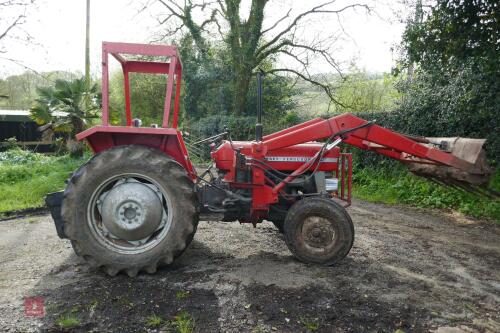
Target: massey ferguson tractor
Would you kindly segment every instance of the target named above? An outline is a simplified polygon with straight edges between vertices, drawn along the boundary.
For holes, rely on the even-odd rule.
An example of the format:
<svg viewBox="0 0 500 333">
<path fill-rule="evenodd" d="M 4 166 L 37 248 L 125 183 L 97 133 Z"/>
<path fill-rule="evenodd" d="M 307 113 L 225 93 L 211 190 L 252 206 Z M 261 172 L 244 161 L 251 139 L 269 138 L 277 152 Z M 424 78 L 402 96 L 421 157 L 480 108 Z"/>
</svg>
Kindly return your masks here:
<svg viewBox="0 0 500 333">
<path fill-rule="evenodd" d="M 76 139 L 85 141 L 95 155 L 71 175 L 64 192 L 51 193 L 46 197 L 59 237 L 69 239 L 76 253 L 94 267 L 102 267 L 110 276 L 122 272 L 134 277 L 140 271 L 154 273 L 159 266 L 170 264 L 183 253 L 193 239 L 199 219 L 258 224 L 266 220 L 274 223 L 284 235 L 286 245 L 299 261 L 331 266 L 344 258 L 350 251 L 354 238 L 354 227 L 346 208 L 351 200 L 352 162 L 350 154 L 341 152 L 340 144 L 346 144 L 387 156 L 405 163 L 415 173 L 450 185 L 470 188 L 486 185 L 491 172 L 486 164 L 482 146 L 485 140 L 457 138 L 423 138 L 400 134 L 349 114 L 343 114 L 327 119 L 317 118 L 265 136 L 260 121 L 262 105 L 260 93 L 255 141 L 233 141 L 228 131 L 195 143 L 210 145 L 213 166 L 199 174 L 190 160 L 182 132 L 178 128 L 182 65 L 177 49 L 172 46 L 104 42 L 102 53 L 102 123 L 78 134 Z M 129 76 L 131 72 L 166 74 L 167 82 L 162 124 L 144 124 L 133 118 L 130 103 Z M 113 56 L 123 68 L 125 104 L 125 126 L 110 125 L 108 73 L 109 55 Z M 168 59 L 164 61 L 140 60 L 155 58 Z"/>
</svg>

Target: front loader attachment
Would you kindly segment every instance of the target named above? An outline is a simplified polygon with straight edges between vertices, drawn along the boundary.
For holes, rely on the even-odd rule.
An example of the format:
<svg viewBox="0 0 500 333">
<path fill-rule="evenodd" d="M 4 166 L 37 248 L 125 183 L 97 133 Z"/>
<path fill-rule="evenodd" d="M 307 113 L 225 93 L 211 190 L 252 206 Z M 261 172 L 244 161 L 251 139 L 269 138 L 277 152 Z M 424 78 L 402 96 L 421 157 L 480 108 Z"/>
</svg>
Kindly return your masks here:
<svg viewBox="0 0 500 333">
<path fill-rule="evenodd" d="M 486 140 L 455 137 L 453 138 L 413 138 L 417 141 L 422 142 L 425 146 L 449 153 L 458 159 L 471 164 L 466 170 L 446 165 L 425 163 L 425 161 L 412 162 L 408 163 L 409 170 L 416 175 L 424 177 L 434 181 L 440 184 L 459 188 L 471 192 L 479 192 L 488 195 L 498 195 L 487 189 L 493 169 L 487 165 L 486 155 L 482 147 Z"/>
<path fill-rule="evenodd" d="M 489 195 L 499 196 L 487 188 L 493 170 L 487 165 L 484 151 L 482 147 L 486 140 L 482 139 L 454 138 L 429 138 L 404 135 L 359 118 L 351 114 L 342 114 L 325 120 L 318 118 L 282 131 L 264 137 L 264 141 L 269 151 L 287 146 L 320 139 L 331 138 L 340 138 L 342 142 L 353 146 L 392 158 L 406 164 L 413 173 L 430 179 L 444 185 L 460 188 L 467 191 L 478 192 Z"/>
</svg>

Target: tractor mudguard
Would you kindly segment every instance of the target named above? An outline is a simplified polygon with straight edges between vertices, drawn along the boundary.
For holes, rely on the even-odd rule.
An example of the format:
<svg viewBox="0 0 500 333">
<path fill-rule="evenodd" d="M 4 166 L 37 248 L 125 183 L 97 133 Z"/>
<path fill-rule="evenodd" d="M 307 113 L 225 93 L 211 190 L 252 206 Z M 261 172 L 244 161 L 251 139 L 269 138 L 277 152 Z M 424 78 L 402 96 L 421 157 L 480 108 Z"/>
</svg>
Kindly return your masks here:
<svg viewBox="0 0 500 333">
<path fill-rule="evenodd" d="M 181 132 L 173 128 L 154 128 L 142 127 L 120 126 L 95 126 L 76 135 L 77 140 L 85 140 L 94 153 L 98 153 L 107 150 L 116 146 L 135 145 L 145 146 L 157 149 L 161 151 L 175 160 L 185 169 L 193 180 L 197 177 L 193 166 L 188 157 L 188 153 Z"/>
<path fill-rule="evenodd" d="M 46 204 L 49 209 L 55 225 L 58 236 L 62 239 L 67 238 L 64 229 L 64 222 L 61 215 L 61 206 L 62 204 L 64 191 L 50 193 L 46 196 L 45 200 Z"/>
</svg>

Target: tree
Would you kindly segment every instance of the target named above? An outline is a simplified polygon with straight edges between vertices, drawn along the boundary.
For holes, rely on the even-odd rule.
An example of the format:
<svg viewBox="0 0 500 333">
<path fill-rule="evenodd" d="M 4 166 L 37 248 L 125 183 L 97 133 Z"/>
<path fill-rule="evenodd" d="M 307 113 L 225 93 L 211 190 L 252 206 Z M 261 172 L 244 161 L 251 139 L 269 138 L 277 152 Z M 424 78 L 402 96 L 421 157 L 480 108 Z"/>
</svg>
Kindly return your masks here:
<svg viewBox="0 0 500 333">
<path fill-rule="evenodd" d="M 100 109 L 100 97 L 97 91 L 97 85 L 92 86 L 90 90 L 86 89 L 84 77 L 71 81 L 61 80 L 57 80 L 53 87 L 38 88 L 38 97 L 35 104 L 31 109 L 32 118 L 40 125 L 42 130 L 50 130 L 63 132 L 67 134 L 66 140 L 68 149 L 71 155 L 78 156 L 83 156 L 83 145 L 75 139 L 75 135 L 84 130 L 90 121 L 99 117 L 98 112 Z"/>
<path fill-rule="evenodd" d="M 488 66 L 489 70 L 500 67 L 499 55 L 500 51 L 500 3 L 496 0 L 473 1 L 469 0 L 438 0 L 436 5 L 431 8 L 422 21 L 408 26 L 403 36 L 403 45 L 407 53 L 407 60 L 416 62 L 425 67 L 433 67 L 440 66 L 449 69 L 454 66 L 469 63 L 471 59 L 478 65 Z"/>
<path fill-rule="evenodd" d="M 183 64 L 183 78 L 182 93 L 183 101 L 180 112 L 180 124 L 183 129 L 189 131 L 193 137 L 200 138 L 213 135 L 223 131 L 224 126 L 228 126 L 232 131 L 233 138 L 248 139 L 255 123 L 255 113 L 250 111 L 246 114 L 236 115 L 230 112 L 232 86 L 231 81 L 232 69 L 230 62 L 229 52 L 224 45 L 212 44 L 209 49 L 211 56 L 211 61 L 204 61 L 198 52 L 193 50 L 190 35 L 177 41 Z M 166 83 L 166 75 L 131 73 L 130 78 L 130 94 L 132 115 L 141 119 L 144 125 L 148 126 L 153 123 L 161 123 L 164 103 Z M 294 97 L 298 93 L 291 78 L 265 77 L 264 88 L 265 131 L 273 131 L 296 123 L 298 119 L 293 111 L 296 103 Z M 115 124 L 121 124 L 125 123 L 124 114 L 123 74 L 119 70 L 110 75 L 110 111 L 111 121 Z M 245 110 L 256 110 L 256 85 L 254 79 L 250 85 L 247 102 Z M 272 64 L 268 61 L 261 65 L 265 68 L 271 68 Z"/>
<path fill-rule="evenodd" d="M 500 3 L 495 0 L 474 1 L 470 0 L 438 0 L 436 4 L 424 12 L 421 21 L 408 25 L 403 36 L 403 47 L 406 52 L 405 64 L 416 63 L 413 81 L 401 80 L 399 88 L 403 95 L 396 123 L 401 131 L 429 136 L 444 136 L 448 135 L 487 138 L 486 149 L 489 157 L 500 163 L 500 140 L 497 134 L 500 130 L 500 120 L 498 116 L 500 101 Z"/>
<path fill-rule="evenodd" d="M 149 126 L 152 124 L 162 124 L 163 112 L 165 98 L 166 84 L 167 81 L 165 75 L 158 75 L 138 73 L 130 73 L 130 96 L 132 117 L 141 119 L 143 126 Z M 111 74 L 110 81 L 110 111 L 111 122 L 116 125 L 121 124 L 125 124 L 125 105 L 123 75 L 121 71 L 116 71 Z"/>
<path fill-rule="evenodd" d="M 332 85 L 313 76 L 309 70 L 310 65 L 315 59 L 320 58 L 334 70 L 340 73 L 340 67 L 331 54 L 331 47 L 335 44 L 336 36 L 306 40 L 300 36 L 300 29 L 308 17 L 314 15 L 334 15 L 338 16 L 346 10 L 361 7 L 368 9 L 367 5 L 357 4 L 352 4 L 341 7 L 335 7 L 335 0 L 323 2 L 305 11 L 292 15 L 293 8 L 289 9 L 286 14 L 268 26 L 264 26 L 265 9 L 270 0 L 252 0 L 248 17 L 241 17 L 242 0 L 218 0 L 214 1 L 202 0 L 185 0 L 181 6 L 176 0 L 154 0 L 146 3 L 146 7 L 152 3 L 159 3 L 166 9 L 167 13 L 158 19 L 162 25 L 175 20 L 176 24 L 167 29 L 163 37 L 167 38 L 185 30 L 192 37 L 193 43 L 204 59 L 211 57 L 208 36 L 212 35 L 214 31 L 219 34 L 219 40 L 225 43 L 229 51 L 232 70 L 232 107 L 237 115 L 244 114 L 247 103 L 248 93 L 253 72 L 257 68 L 264 62 L 279 56 L 287 57 L 294 65 L 280 68 L 270 68 L 266 71 L 271 74 L 282 73 L 293 74 L 322 88 L 333 103 L 339 103 L 334 96 Z"/>
<path fill-rule="evenodd" d="M 26 13 L 28 9 L 36 0 L 0 0 L 0 9 L 2 13 L 2 18 L 0 21 L 0 53 L 5 53 L 5 41 L 14 34 L 15 30 L 20 30 L 25 35 L 29 38 L 29 34 L 25 31 L 21 30 L 21 26 L 25 23 L 26 17 Z"/>
<path fill-rule="evenodd" d="M 19 59 L 12 58 L 7 55 L 8 51 L 7 44 L 24 44 L 26 45 L 34 43 L 33 37 L 30 34 L 23 26 L 26 22 L 29 15 L 30 9 L 36 8 L 35 6 L 36 0 L 0 0 L 0 11 L 1 15 L 0 22 L 0 59 L 4 60 L 36 73 L 36 71 L 22 63 Z"/>
<path fill-rule="evenodd" d="M 396 102 L 399 98 L 397 90 L 394 86 L 395 80 L 393 76 L 389 74 L 371 74 L 352 67 L 349 73 L 341 83 L 336 91 L 336 96 L 341 103 L 349 106 L 348 108 L 338 107 L 336 111 L 341 112 L 389 112 L 393 110 Z"/>
<path fill-rule="evenodd" d="M 31 107 L 37 97 L 37 87 L 45 87 L 53 85 L 57 79 L 70 80 L 74 79 L 80 76 L 80 74 L 62 71 L 58 71 L 35 73 L 31 71 L 25 71 L 24 73 L 17 75 L 12 75 L 0 80 L 0 95 L 6 96 L 6 98 L 0 100 L 0 108 L 7 109 L 16 109 L 25 110 Z"/>
</svg>

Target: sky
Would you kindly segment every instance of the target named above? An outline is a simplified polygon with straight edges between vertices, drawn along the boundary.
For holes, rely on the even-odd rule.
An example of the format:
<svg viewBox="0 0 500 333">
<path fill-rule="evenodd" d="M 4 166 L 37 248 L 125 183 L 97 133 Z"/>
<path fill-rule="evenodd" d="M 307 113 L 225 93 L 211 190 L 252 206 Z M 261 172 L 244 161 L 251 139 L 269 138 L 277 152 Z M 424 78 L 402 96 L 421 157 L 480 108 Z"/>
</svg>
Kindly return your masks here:
<svg viewBox="0 0 500 333">
<path fill-rule="evenodd" d="M 6 52 L 0 55 L 0 77 L 21 73 L 28 67 L 40 72 L 56 70 L 77 71 L 84 72 L 85 18 L 85 0 L 38 0 L 37 5 L 28 11 L 27 21 L 22 28 L 31 35 L 34 43 L 27 45 L 14 38 L 3 40 L 3 47 Z M 339 19 L 331 15 L 315 16 L 304 22 L 301 32 L 304 39 L 323 38 L 339 34 L 340 38 L 335 44 L 331 54 L 348 69 L 353 60 L 358 67 L 371 72 L 388 72 L 395 63 L 396 55 L 392 50 L 400 41 L 404 26 L 399 18 L 406 15 L 400 0 L 365 0 L 373 9 L 369 14 L 364 10 L 359 9 L 346 11 Z M 137 42 L 148 42 L 156 32 L 161 30 L 155 18 L 162 8 L 153 6 L 138 14 L 141 3 L 146 0 L 91 0 L 91 71 L 94 76 L 100 76 L 100 50 L 102 41 Z M 266 9 L 266 19 L 263 26 L 269 26 L 292 6 L 292 13 L 298 13 L 322 1 L 310 0 L 272 0 Z M 312 72 L 327 72 L 332 70 L 318 60 L 312 67 Z M 335 8 L 339 8 L 353 1 L 336 0 Z M 241 15 L 245 15 L 249 1 L 244 0 Z M 289 65 L 287 59 L 281 57 L 278 61 L 285 65 Z M 4 58 L 16 59 L 15 63 Z M 14 33 L 21 34 L 21 30 Z M 25 67 L 18 65 L 22 63 Z"/>
</svg>

